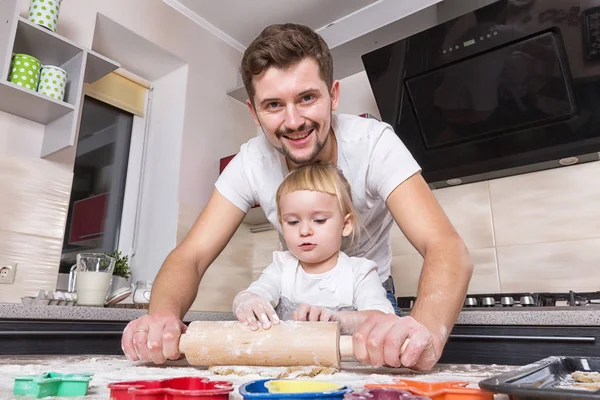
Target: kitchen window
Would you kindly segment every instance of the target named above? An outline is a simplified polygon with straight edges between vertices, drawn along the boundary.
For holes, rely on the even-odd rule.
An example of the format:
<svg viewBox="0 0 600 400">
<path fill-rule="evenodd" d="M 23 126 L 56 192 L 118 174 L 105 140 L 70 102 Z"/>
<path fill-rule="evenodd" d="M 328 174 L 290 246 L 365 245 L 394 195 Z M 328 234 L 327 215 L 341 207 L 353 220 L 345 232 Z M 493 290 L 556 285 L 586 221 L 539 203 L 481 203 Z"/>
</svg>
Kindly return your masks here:
<svg viewBox="0 0 600 400">
<path fill-rule="evenodd" d="M 110 74 L 105 81 L 86 88 L 86 95 L 84 99 L 73 172 L 73 181 L 66 224 L 59 272 L 67 273 L 76 260 L 76 254 L 84 252 L 103 252 L 110 253 L 120 249 L 123 254 L 131 256 L 133 252 L 144 150 L 146 125 L 144 109 L 149 97 L 148 86 L 143 87 L 117 74 Z"/>
</svg>

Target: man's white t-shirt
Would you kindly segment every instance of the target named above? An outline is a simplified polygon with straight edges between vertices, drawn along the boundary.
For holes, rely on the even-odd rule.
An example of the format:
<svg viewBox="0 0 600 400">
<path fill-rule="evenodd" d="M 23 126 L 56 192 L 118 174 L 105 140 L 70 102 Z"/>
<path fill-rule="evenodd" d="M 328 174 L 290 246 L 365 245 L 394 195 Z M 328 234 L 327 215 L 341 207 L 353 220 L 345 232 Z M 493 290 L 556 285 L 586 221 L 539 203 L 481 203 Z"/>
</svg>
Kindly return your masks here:
<svg viewBox="0 0 600 400">
<path fill-rule="evenodd" d="M 369 310 L 375 310 L 394 315 L 394 310 L 379 279 L 375 262 L 362 258 L 350 257 L 339 251 L 338 261 L 333 269 L 323 273 L 315 274 L 306 273 L 295 256 L 288 251 L 275 251 L 273 255 L 273 262 L 264 269 L 260 277 L 250 285 L 247 291 L 257 294 L 271 303 L 274 307 L 280 304 L 280 300 L 286 299 L 292 304 L 298 305 L 304 303 L 324 307 L 335 310 L 343 309 L 360 311 Z"/>
<path fill-rule="evenodd" d="M 388 196 L 395 188 L 412 175 L 420 171 L 420 167 L 390 125 L 377 120 L 350 115 L 337 115 L 333 114 L 332 125 L 337 142 L 338 165 L 351 185 L 353 203 L 360 217 L 363 230 L 357 244 L 347 251 L 349 256 L 362 257 L 372 260 L 378 265 L 378 272 L 382 283 L 390 276 L 391 254 L 391 246 L 389 232 L 394 221 L 385 203 Z M 289 172 L 284 156 L 270 144 L 263 133 L 242 145 L 240 151 L 231 161 L 219 177 L 215 185 L 216 189 L 226 198 L 246 213 L 252 206 L 259 204 L 270 222 L 279 232 L 281 242 L 286 250 L 277 216 L 275 196 L 278 187 Z"/>
</svg>

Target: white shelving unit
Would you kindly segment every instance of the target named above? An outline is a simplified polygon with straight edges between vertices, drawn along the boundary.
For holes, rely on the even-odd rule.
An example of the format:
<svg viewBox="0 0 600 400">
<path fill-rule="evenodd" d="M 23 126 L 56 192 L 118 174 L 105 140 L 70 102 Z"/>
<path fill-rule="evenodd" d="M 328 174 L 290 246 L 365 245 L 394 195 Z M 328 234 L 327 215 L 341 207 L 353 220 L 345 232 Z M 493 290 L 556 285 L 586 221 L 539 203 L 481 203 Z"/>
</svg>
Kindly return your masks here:
<svg viewBox="0 0 600 400">
<path fill-rule="evenodd" d="M 0 110 L 17 116 L 43 124 L 47 124 L 76 110 L 73 105 L 51 98 L 49 99 L 43 95 L 12 83 L 2 79 L 0 82 Z"/>
<path fill-rule="evenodd" d="M 80 46 L 65 38 L 45 28 L 32 23 L 19 15 L 19 0 L 1 0 L 0 5 L 0 111 L 6 112 L 45 125 L 45 133 L 40 157 L 46 157 L 55 152 L 76 144 L 79 120 L 82 107 L 84 83 L 92 83 L 120 67 L 119 63 L 93 51 Z M 40 60 L 42 65 L 53 65 L 64 69 L 68 75 L 64 100 L 60 101 L 14 84 L 8 81 L 11 59 L 14 53 L 28 54 Z"/>
</svg>

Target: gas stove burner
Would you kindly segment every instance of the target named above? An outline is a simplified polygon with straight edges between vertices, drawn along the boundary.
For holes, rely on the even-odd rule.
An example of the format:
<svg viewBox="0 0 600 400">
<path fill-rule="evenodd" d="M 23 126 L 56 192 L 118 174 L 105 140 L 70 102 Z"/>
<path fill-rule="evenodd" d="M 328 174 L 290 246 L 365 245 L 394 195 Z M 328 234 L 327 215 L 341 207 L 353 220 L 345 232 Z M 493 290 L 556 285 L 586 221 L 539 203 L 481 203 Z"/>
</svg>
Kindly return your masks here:
<svg viewBox="0 0 600 400">
<path fill-rule="evenodd" d="M 468 296 L 465 300 L 465 307 L 476 307 L 478 306 L 478 302 L 475 298 L 469 297 Z"/>
<path fill-rule="evenodd" d="M 501 305 L 504 307 L 510 307 L 514 306 L 514 300 L 512 297 L 508 296 L 503 296 L 501 299 Z"/>
<path fill-rule="evenodd" d="M 520 305 L 525 307 L 526 306 L 531 306 L 536 305 L 532 296 L 521 296 L 520 299 Z"/>
<path fill-rule="evenodd" d="M 482 305 L 486 307 L 494 307 L 496 303 L 495 304 L 495 299 L 492 297 L 484 297 L 482 300 Z"/>
<path fill-rule="evenodd" d="M 600 307 L 600 291 L 596 292 L 578 292 L 570 291 L 561 293 L 543 292 L 500 293 L 484 294 L 468 294 L 464 303 L 464 309 L 473 310 L 500 308 L 507 310 L 516 310 L 523 307 Z M 401 309 L 411 309 L 417 297 L 398 297 L 398 304 Z"/>
</svg>

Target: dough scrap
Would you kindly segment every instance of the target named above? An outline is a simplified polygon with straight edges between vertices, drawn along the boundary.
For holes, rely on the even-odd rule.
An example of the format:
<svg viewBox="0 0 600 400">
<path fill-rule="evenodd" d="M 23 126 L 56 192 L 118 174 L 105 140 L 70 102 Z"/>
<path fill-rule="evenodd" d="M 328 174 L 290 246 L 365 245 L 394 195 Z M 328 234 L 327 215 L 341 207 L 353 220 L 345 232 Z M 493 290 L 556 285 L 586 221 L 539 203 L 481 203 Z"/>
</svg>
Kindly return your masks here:
<svg viewBox="0 0 600 400">
<path fill-rule="evenodd" d="M 259 375 L 259 376 L 279 379 L 286 378 L 313 377 L 321 375 L 330 375 L 339 372 L 338 369 L 330 367 L 314 366 L 271 367 L 248 366 L 210 366 L 208 370 L 217 375 L 236 375 L 240 376 L 249 375 Z"/>
<path fill-rule="evenodd" d="M 580 383 L 600 383 L 600 372 L 590 372 L 576 371 L 571 374 L 571 377 Z"/>
<path fill-rule="evenodd" d="M 587 389 L 596 391 L 599 390 L 600 390 L 600 382 L 588 383 L 584 383 L 578 382 L 574 384 L 574 386 Z"/>
</svg>

